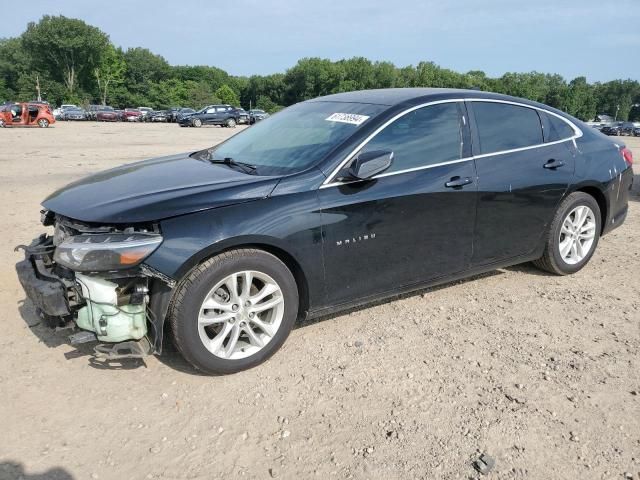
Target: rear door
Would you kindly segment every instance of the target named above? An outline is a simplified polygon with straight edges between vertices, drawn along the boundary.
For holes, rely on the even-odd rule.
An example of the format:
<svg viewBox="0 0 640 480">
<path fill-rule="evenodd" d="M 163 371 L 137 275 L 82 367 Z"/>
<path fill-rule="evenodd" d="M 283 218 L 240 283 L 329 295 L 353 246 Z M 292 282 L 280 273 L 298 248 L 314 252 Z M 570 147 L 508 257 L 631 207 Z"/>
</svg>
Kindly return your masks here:
<svg viewBox="0 0 640 480">
<path fill-rule="evenodd" d="M 503 101 L 467 101 L 468 109 L 473 112 L 472 119 L 475 161 L 478 177 L 478 204 L 472 264 L 476 266 L 491 264 L 531 253 L 539 246 L 547 226 L 552 220 L 558 205 L 572 180 L 575 166 L 572 136 L 575 132 L 566 122 L 548 113 L 523 105 Z M 562 133 L 564 139 L 552 135 L 552 124 L 549 117 L 561 127 L 568 127 Z"/>
<path fill-rule="evenodd" d="M 358 153 L 379 150 L 394 151 L 394 160 L 390 169 L 368 181 L 346 182 L 330 179 L 319 191 L 323 222 L 323 243 L 328 304 L 335 305 L 417 284 L 466 269 L 471 258 L 476 199 L 475 170 L 470 154 L 470 141 L 462 103 L 449 102 L 421 107 L 398 118 L 375 135 Z"/>
</svg>

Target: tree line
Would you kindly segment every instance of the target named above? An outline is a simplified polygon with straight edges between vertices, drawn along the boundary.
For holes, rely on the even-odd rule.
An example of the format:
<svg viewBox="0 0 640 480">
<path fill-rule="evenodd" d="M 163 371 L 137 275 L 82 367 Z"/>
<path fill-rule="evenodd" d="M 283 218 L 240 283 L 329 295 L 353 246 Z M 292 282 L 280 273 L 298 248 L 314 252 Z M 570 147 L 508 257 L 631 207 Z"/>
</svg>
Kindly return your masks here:
<svg viewBox="0 0 640 480">
<path fill-rule="evenodd" d="M 161 109 L 177 106 L 197 108 L 217 102 L 263 109 L 272 113 L 291 104 L 322 95 L 353 90 L 396 87 L 436 87 L 467 88 L 492 91 L 535 100 L 563 110 L 583 120 L 591 120 L 598 114 L 607 114 L 620 120 L 640 120 L 640 82 L 631 79 L 589 83 L 584 76 L 567 81 L 560 75 L 534 72 L 524 73 L 507 73 L 497 78 L 488 77 L 483 71 L 456 72 L 426 61 L 413 66 L 399 67 L 390 62 L 373 61 L 360 57 L 334 61 L 318 58 L 304 58 L 286 72 L 269 75 L 233 76 L 221 69 L 209 66 L 172 66 L 162 57 L 145 48 L 131 48 L 124 50 L 112 44 L 107 34 L 81 20 L 59 16 L 45 16 L 38 22 L 31 22 L 19 37 L 0 39 L 0 101 L 31 101 L 38 96 L 54 105 L 65 103 L 86 104 L 107 104 L 118 108 L 145 106 Z"/>
</svg>

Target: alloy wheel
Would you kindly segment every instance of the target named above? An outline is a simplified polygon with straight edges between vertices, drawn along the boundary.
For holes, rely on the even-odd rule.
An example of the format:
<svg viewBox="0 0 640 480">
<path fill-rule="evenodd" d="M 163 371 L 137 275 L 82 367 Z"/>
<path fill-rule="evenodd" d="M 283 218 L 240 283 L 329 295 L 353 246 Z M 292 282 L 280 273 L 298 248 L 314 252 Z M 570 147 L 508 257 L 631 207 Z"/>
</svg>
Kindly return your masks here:
<svg viewBox="0 0 640 480">
<path fill-rule="evenodd" d="M 281 325 L 284 314 L 284 297 L 280 286 L 267 274 L 257 271 L 241 271 L 229 275 L 217 283 L 206 296 L 200 308 L 198 318 L 198 328 L 200 339 L 207 350 L 217 357 L 229 360 L 246 358 L 258 352 L 273 339 Z"/>
<path fill-rule="evenodd" d="M 594 242 L 596 230 L 596 221 L 594 213 L 588 206 L 580 205 L 570 211 L 563 221 L 560 232 L 559 245 L 560 255 L 564 262 L 570 265 L 574 265 L 582 261 L 590 252 Z"/>
<path fill-rule="evenodd" d="M 48 127 L 49 123 L 48 120 L 44 119 L 40 119 L 38 122 L 38 125 L 42 128 L 44 128 Z"/>
</svg>

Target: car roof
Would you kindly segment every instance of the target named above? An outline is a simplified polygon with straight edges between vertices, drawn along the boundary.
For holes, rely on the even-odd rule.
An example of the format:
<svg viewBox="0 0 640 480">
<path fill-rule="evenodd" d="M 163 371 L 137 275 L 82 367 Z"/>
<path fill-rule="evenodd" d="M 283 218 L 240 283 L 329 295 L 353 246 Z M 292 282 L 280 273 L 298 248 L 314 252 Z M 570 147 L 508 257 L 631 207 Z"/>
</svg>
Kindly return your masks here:
<svg viewBox="0 0 640 480">
<path fill-rule="evenodd" d="M 539 106 L 536 102 L 500 94 L 475 90 L 440 88 L 390 88 L 388 89 L 376 89 L 339 93 L 316 98 L 306 101 L 311 102 L 331 101 L 336 102 L 376 104 L 390 106 L 408 103 L 417 103 L 455 98 L 478 98 L 497 99 L 513 101 Z"/>
</svg>

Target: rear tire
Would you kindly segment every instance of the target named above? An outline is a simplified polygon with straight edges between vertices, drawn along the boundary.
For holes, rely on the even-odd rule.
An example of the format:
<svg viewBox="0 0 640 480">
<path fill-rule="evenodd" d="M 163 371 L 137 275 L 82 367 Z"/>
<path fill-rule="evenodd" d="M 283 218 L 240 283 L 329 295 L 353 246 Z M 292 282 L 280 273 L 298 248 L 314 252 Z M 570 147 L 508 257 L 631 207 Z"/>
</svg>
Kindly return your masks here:
<svg viewBox="0 0 640 480">
<path fill-rule="evenodd" d="M 228 128 L 234 128 L 236 127 L 236 123 L 235 119 L 231 118 L 230 118 L 226 120 L 225 125 Z"/>
<path fill-rule="evenodd" d="M 178 287 L 168 313 L 168 319 L 176 346 L 186 360 L 199 370 L 211 374 L 228 374 L 254 367 L 264 362 L 280 348 L 288 336 L 297 318 L 299 301 L 297 285 L 291 272 L 278 258 L 264 251 L 255 249 L 239 249 L 225 252 L 206 261 L 194 269 Z"/>
<path fill-rule="evenodd" d="M 566 275 L 575 273 L 583 268 L 589 261 L 596 250 L 602 227 L 600 208 L 595 199 L 590 195 L 583 192 L 574 192 L 563 201 L 557 211 L 546 236 L 544 253 L 540 259 L 533 261 L 534 265 L 540 269 L 559 275 Z"/>
<path fill-rule="evenodd" d="M 49 125 L 49 121 L 46 119 L 41 119 L 38 121 L 38 125 L 42 128 L 47 128 Z"/>
</svg>

